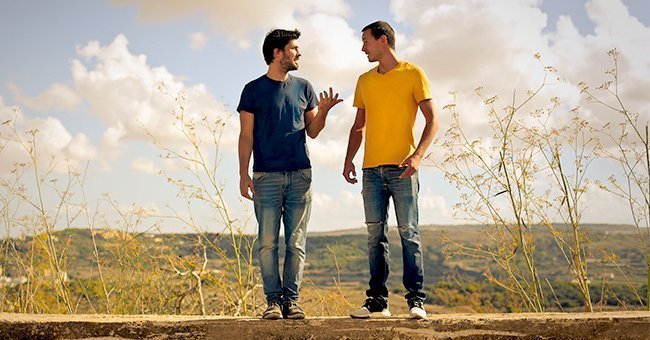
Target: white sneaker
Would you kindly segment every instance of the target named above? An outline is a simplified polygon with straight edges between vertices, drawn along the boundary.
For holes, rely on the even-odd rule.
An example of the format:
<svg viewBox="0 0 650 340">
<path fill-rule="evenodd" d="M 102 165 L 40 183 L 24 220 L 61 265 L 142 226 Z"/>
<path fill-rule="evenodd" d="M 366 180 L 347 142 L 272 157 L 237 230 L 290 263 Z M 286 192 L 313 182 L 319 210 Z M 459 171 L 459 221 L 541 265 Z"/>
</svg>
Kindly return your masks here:
<svg viewBox="0 0 650 340">
<path fill-rule="evenodd" d="M 391 316 L 390 312 L 387 305 L 383 306 L 380 302 L 373 298 L 367 298 L 363 306 L 359 309 L 349 314 L 353 318 L 363 319 L 370 318 L 386 318 Z"/>
<path fill-rule="evenodd" d="M 423 302 L 419 300 L 412 300 L 407 302 L 410 308 L 409 314 L 409 318 L 412 319 L 424 319 L 428 316 L 423 306 Z"/>
</svg>

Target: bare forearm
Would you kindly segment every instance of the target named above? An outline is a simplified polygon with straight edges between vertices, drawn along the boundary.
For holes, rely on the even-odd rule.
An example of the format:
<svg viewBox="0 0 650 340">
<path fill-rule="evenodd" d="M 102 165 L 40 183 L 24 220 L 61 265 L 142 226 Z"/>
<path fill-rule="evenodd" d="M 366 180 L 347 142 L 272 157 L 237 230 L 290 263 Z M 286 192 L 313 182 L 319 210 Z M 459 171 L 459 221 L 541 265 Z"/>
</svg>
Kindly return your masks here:
<svg viewBox="0 0 650 340">
<path fill-rule="evenodd" d="M 248 137 L 240 135 L 239 140 L 238 152 L 239 158 L 239 169 L 240 175 L 248 174 L 250 162 L 253 146 L 253 141 L 252 137 Z"/>
<path fill-rule="evenodd" d="M 345 160 L 345 162 L 352 162 L 358 151 L 360 147 L 363 137 L 363 131 L 353 127 L 350 132 L 348 145 Z"/>
<path fill-rule="evenodd" d="M 423 158 L 427 150 L 433 141 L 436 133 L 439 127 L 437 120 L 426 124 L 419 142 L 414 154 L 422 158 Z"/>
<path fill-rule="evenodd" d="M 423 158 L 427 150 L 433 141 L 435 135 L 439 128 L 438 116 L 432 99 L 428 99 L 423 101 L 419 103 L 419 107 L 425 117 L 426 123 L 419 142 L 414 154 L 416 157 Z"/>
<path fill-rule="evenodd" d="M 311 138 L 316 138 L 318 135 L 324 128 L 326 124 L 326 120 L 328 111 L 319 111 L 314 118 L 306 128 L 307 135 Z"/>
</svg>

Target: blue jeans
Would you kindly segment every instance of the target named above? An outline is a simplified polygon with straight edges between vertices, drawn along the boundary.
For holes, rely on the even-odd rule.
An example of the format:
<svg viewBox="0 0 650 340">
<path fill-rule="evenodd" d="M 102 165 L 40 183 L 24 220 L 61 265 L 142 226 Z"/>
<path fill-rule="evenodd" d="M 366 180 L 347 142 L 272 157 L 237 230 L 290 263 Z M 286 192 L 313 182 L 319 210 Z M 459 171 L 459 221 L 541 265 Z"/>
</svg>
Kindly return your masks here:
<svg viewBox="0 0 650 340">
<path fill-rule="evenodd" d="M 264 292 L 268 301 L 286 302 L 298 299 L 300 285 L 302 280 L 306 253 L 306 229 L 310 214 L 312 197 L 311 192 L 311 169 L 304 169 L 295 171 L 283 172 L 254 172 L 253 179 L 255 193 L 253 197 L 255 213 L 258 223 L 259 260 Z M 284 267 L 281 281 L 279 271 L 278 244 L 281 218 L 283 222 L 286 250 L 284 257 Z"/>
<path fill-rule="evenodd" d="M 388 293 L 386 283 L 389 272 L 389 245 L 387 237 L 388 231 L 388 210 L 389 198 L 392 196 L 396 214 L 399 234 L 401 239 L 403 263 L 403 283 L 407 291 L 406 299 L 417 299 L 424 301 L 426 297 L 423 287 L 424 276 L 423 269 L 423 257 L 418 225 L 418 211 L 417 200 L 419 188 L 418 172 L 408 178 L 400 179 L 399 177 L 405 169 L 394 165 L 384 165 L 376 167 L 363 169 L 363 184 L 362 191 L 368 236 L 368 249 L 370 273 L 369 289 L 366 291 L 366 295 L 387 303 Z"/>
</svg>

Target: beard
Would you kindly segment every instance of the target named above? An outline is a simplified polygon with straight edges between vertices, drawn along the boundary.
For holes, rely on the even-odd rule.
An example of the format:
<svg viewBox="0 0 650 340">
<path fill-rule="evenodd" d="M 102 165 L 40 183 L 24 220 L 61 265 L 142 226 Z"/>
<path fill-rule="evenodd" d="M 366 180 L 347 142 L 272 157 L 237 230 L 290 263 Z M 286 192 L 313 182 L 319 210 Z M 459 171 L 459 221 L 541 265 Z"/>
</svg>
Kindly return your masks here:
<svg viewBox="0 0 650 340">
<path fill-rule="evenodd" d="M 286 60 L 285 61 L 283 64 L 284 69 L 288 72 L 291 71 L 298 70 L 299 66 L 296 60 Z"/>
</svg>

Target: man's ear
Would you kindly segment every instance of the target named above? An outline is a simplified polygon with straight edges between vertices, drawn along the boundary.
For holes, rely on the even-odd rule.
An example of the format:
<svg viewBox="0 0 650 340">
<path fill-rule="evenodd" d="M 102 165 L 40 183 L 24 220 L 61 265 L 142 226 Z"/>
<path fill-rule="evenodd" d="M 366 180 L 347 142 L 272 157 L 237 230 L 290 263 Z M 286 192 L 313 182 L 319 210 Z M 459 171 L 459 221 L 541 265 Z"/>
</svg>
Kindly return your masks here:
<svg viewBox="0 0 650 340">
<path fill-rule="evenodd" d="M 387 37 L 386 35 L 381 35 L 379 39 L 380 43 L 383 44 L 388 44 Z"/>
<path fill-rule="evenodd" d="M 276 57 L 280 57 L 280 54 L 284 52 L 283 50 L 278 48 L 274 48 L 273 53 L 273 59 L 275 60 Z"/>
</svg>

